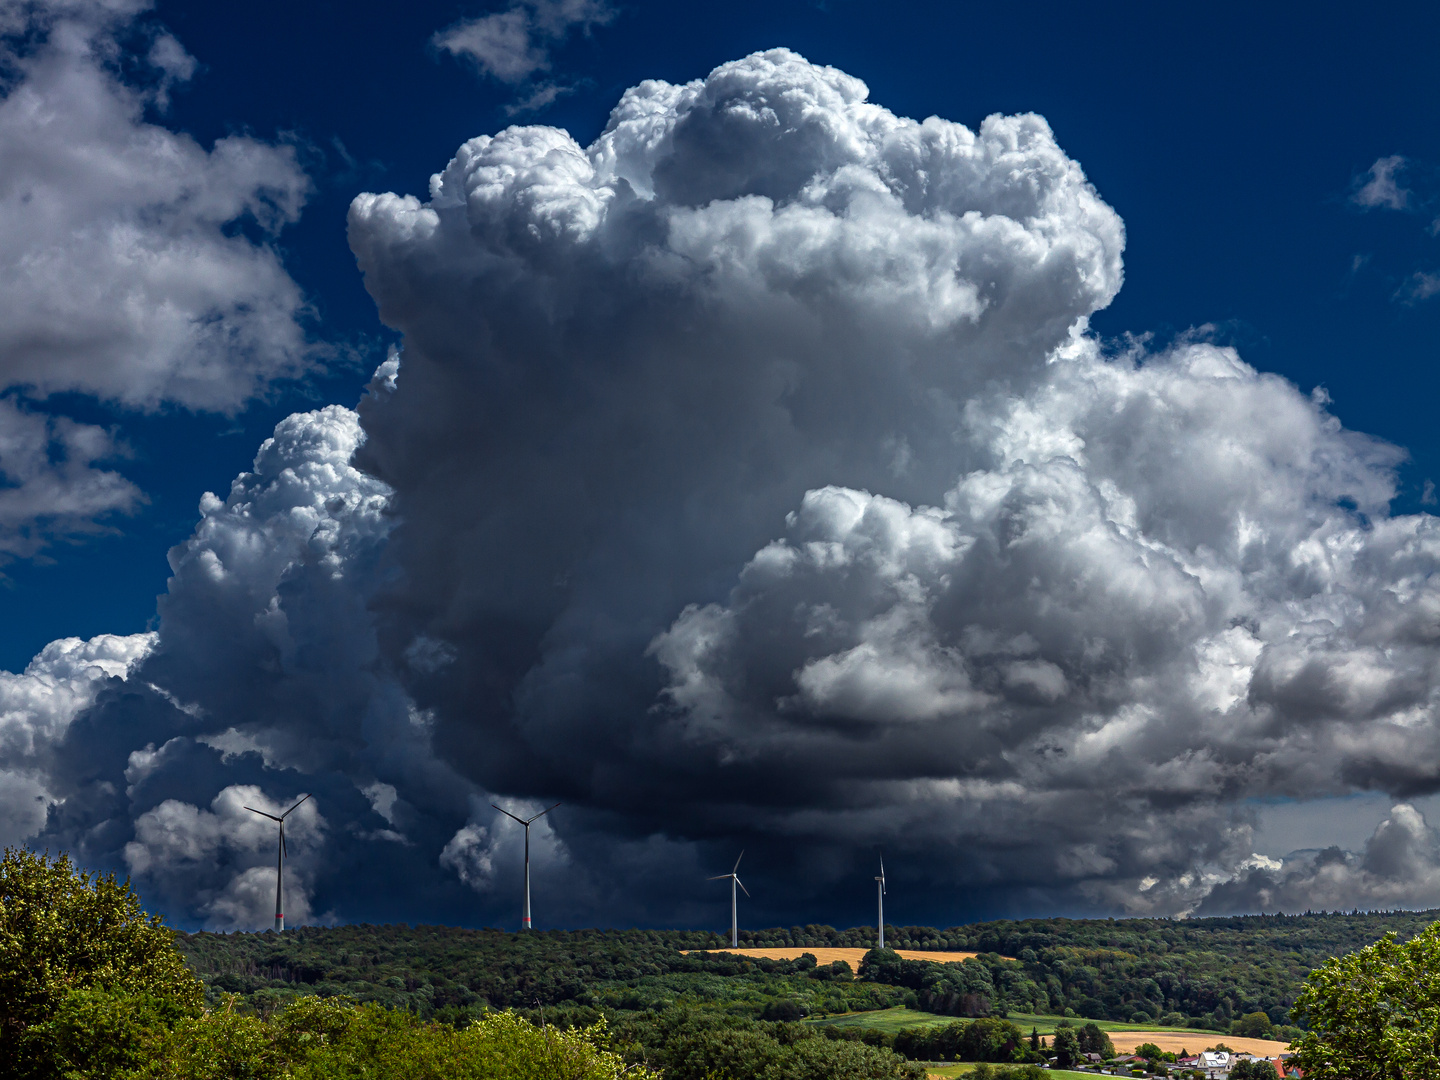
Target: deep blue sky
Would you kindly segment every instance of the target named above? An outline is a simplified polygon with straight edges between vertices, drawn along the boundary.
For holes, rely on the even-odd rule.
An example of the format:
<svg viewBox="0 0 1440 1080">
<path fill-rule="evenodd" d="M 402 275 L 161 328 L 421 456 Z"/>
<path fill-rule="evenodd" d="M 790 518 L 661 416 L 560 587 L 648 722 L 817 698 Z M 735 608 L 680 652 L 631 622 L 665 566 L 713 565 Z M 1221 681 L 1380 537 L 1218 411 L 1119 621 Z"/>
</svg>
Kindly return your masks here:
<svg viewBox="0 0 1440 1080">
<path fill-rule="evenodd" d="M 1293 5 L 1211 5 L 1179 9 L 1154 5 L 813 3 L 774 1 L 762 4 L 693 5 L 624 3 L 619 19 L 556 52 L 555 75 L 582 88 L 529 120 L 566 127 L 583 143 L 598 133 L 619 93 L 644 77 L 685 81 L 753 50 L 781 45 L 865 79 L 875 100 L 900 115 L 948 117 L 974 126 L 990 112 L 1039 111 L 1127 225 L 1126 285 L 1095 325 L 1103 334 L 1152 333 L 1161 339 L 1208 322 L 1256 367 L 1281 372 L 1305 389 L 1323 384 L 1347 426 L 1392 440 L 1411 451 L 1396 509 L 1416 509 L 1425 479 L 1440 478 L 1440 441 L 1429 418 L 1437 388 L 1440 297 L 1408 304 L 1395 296 L 1411 273 L 1440 270 L 1440 242 L 1429 229 L 1440 210 L 1440 101 L 1435 90 L 1440 13 L 1422 5 L 1299 16 Z M 205 142 L 234 130 L 298 141 L 317 186 L 300 222 L 281 237 L 288 267 L 314 302 L 314 334 L 354 359 L 233 419 L 170 413 L 138 417 L 67 400 L 68 414 L 118 425 L 136 453 L 121 469 L 146 491 L 150 504 L 108 536 L 50 550 L 49 562 L 9 565 L 0 667 L 16 670 L 54 637 L 144 629 L 167 577 L 165 550 L 189 534 L 202 490 L 224 491 L 280 416 L 325 402 L 351 403 L 391 337 L 377 321 L 345 243 L 344 210 L 360 189 L 419 193 L 464 139 L 505 127 L 514 93 L 429 48 L 431 34 L 456 20 L 505 5 L 412 2 L 392 5 L 257 0 L 244 6 L 161 1 L 157 14 L 203 65 L 163 120 Z M 1363 211 L 1348 201 L 1356 183 L 1377 158 L 1403 154 L 1416 212 Z"/>
</svg>

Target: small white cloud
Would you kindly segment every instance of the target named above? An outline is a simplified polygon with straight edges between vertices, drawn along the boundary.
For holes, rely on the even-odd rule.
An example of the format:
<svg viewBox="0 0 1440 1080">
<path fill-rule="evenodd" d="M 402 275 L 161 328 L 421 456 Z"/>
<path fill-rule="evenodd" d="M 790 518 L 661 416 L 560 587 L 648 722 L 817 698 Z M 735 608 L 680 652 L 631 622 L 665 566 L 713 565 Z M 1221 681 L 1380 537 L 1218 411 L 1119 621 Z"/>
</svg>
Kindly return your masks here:
<svg viewBox="0 0 1440 1080">
<path fill-rule="evenodd" d="M 523 98 L 505 107 L 506 114 L 512 116 L 539 111 L 547 107 L 558 99 L 575 91 L 578 86 L 561 84 L 547 81 L 538 84 Z"/>
<path fill-rule="evenodd" d="M 1361 207 L 1400 210 L 1408 209 L 1412 194 L 1399 184 L 1397 177 L 1406 164 L 1406 159 L 1400 155 L 1391 155 L 1377 160 L 1362 178 L 1363 182 L 1351 196 L 1352 201 Z"/>
<path fill-rule="evenodd" d="M 508 85 L 517 86 L 550 69 L 551 51 L 573 32 L 588 33 L 593 27 L 606 24 L 617 14 L 605 0 L 522 0 L 507 10 L 459 22 L 433 35 L 433 46 L 471 62 L 484 74 Z M 548 81 L 534 87 L 521 103 L 511 107 L 511 112 L 530 111 L 546 106 L 571 89 Z"/>
<path fill-rule="evenodd" d="M 472 822 L 459 829 L 444 847 L 439 858 L 440 865 L 455 872 L 465 884 L 478 891 L 488 891 L 492 888 L 495 870 L 494 857 L 494 847 L 487 828 L 479 823 Z"/>
<path fill-rule="evenodd" d="M 1440 273 L 1417 271 L 1410 276 L 1395 294 L 1395 298 L 1411 303 L 1421 302 L 1440 294 Z"/>
<path fill-rule="evenodd" d="M 31 557 L 55 540 L 101 531 L 107 518 L 132 512 L 146 501 L 138 486 L 101 464 L 126 456 L 126 449 L 109 430 L 61 416 L 51 416 L 9 398 L 0 398 L 0 566 L 14 558 Z"/>
<path fill-rule="evenodd" d="M 395 805 L 398 798 L 398 791 L 392 784 L 376 781 L 362 788 L 362 792 L 370 802 L 375 812 L 391 824 L 395 823 L 394 813 Z"/>
</svg>

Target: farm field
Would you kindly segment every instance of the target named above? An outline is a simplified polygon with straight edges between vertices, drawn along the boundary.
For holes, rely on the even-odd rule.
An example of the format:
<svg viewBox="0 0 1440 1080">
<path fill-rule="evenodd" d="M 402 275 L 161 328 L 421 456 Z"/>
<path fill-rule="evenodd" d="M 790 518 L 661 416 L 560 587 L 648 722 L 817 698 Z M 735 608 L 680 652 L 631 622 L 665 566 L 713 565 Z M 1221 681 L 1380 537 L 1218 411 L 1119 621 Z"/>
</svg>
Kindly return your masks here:
<svg viewBox="0 0 1440 1080">
<path fill-rule="evenodd" d="M 1140 1044 L 1148 1042 L 1159 1046 L 1161 1050 L 1174 1053 L 1186 1048 L 1193 1053 L 1221 1042 L 1234 1050 L 1269 1057 L 1275 1057 L 1288 1051 L 1288 1044 L 1279 1041 L 1195 1031 L 1182 1035 L 1171 1032 L 1140 1031 L 1136 1032 L 1111 1033 L 1110 1037 L 1117 1050 L 1122 1053 L 1131 1053 Z"/>
<path fill-rule="evenodd" d="M 918 1027 L 942 1026 L 956 1022 L 958 1018 L 901 1007 L 841 1014 L 804 1022 L 813 1026 L 863 1027 L 891 1033 Z"/>
<path fill-rule="evenodd" d="M 844 960 L 857 972 L 861 961 L 869 950 L 862 948 L 831 948 L 802 946 L 771 948 L 767 947 L 691 950 L 696 952 L 725 953 L 742 956 L 780 960 L 792 960 L 807 952 L 815 956 L 818 964 L 825 965 Z M 980 954 L 972 951 L 924 951 L 903 949 L 895 951 L 904 959 L 930 961 L 942 963 L 957 963 Z"/>
</svg>

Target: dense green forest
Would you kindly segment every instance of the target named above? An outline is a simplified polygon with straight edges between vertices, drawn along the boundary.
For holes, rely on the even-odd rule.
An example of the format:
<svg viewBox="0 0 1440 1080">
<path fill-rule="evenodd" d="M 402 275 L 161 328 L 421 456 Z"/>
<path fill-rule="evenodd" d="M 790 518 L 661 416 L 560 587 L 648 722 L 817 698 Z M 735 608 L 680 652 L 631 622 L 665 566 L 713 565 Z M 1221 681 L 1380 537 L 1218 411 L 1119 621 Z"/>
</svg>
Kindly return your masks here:
<svg viewBox="0 0 1440 1080">
<path fill-rule="evenodd" d="M 85 872 L 67 861 L 12 848 L 0 860 L 0 1074 L 26 1080 L 315 1080 L 482 1080 L 924 1080 L 927 1061 L 977 1061 L 976 1075 L 1026 1080 L 1047 1060 L 1063 1070 L 1091 1055 L 1113 1059 L 1116 1047 L 1097 1021 L 1039 1016 L 1052 1042 L 997 1013 L 1079 1007 L 1150 1023 L 1168 1006 L 1207 1000 L 1194 987 L 1213 983 L 1217 1005 L 1187 1022 L 1205 1028 L 1271 994 L 1293 998 L 1292 975 L 1315 965 L 1300 990 L 1298 1010 L 1312 1030 L 1293 1033 L 1304 1069 L 1319 1080 L 1359 1075 L 1355 1065 L 1389 1054 L 1395 1076 L 1433 1076 L 1440 1011 L 1427 978 L 1440 954 L 1440 924 L 1425 931 L 1431 913 L 1320 915 L 1173 922 L 1152 920 L 997 923 L 940 931 L 912 926 L 891 931 L 896 944 L 943 950 L 978 946 L 989 951 L 951 963 L 918 962 L 878 948 L 861 953 L 858 974 L 844 961 L 819 966 L 813 953 L 782 961 L 690 950 L 718 944 L 709 934 L 631 930 L 527 933 L 406 926 L 304 928 L 285 934 L 176 934 L 146 912 L 127 882 Z M 746 943 L 786 947 L 863 946 L 866 933 L 813 926 L 748 934 Z M 966 1016 L 889 1029 L 864 1018 L 916 1016 L 895 1004 Z M 1237 1034 L 1266 1034 L 1274 1020 L 1259 1009 L 1233 1022 Z M 1147 1043 L 1143 1072 L 1164 1075 L 1174 1057 Z M 1173 1010 L 1161 1023 L 1187 1019 Z"/>
<path fill-rule="evenodd" d="M 1349 1075 L 1326 1064 L 1376 1054 L 1372 1015 L 1394 1015 L 1396 1032 L 1435 1029 L 1440 1021 L 1425 978 L 1440 950 L 1440 926 L 1425 933 L 1433 912 L 1192 920 L 1038 920 L 951 928 L 893 927 L 888 934 L 899 947 L 986 951 L 948 963 L 908 960 L 892 950 L 862 950 L 870 932 L 813 926 L 748 933 L 745 944 L 796 949 L 851 946 L 860 970 L 842 962 L 819 965 L 811 952 L 785 961 L 698 950 L 720 945 L 713 934 L 629 930 L 528 933 L 407 926 L 303 928 L 284 934 L 176 934 L 145 912 L 128 884 L 82 872 L 67 860 L 7 848 L 0 863 L 0 1074 L 35 1080 L 327 1080 L 364 1075 L 376 1080 L 532 1080 L 536 1076 L 599 1080 L 923 1080 L 926 1061 L 962 1060 L 1008 1066 L 982 1074 L 1023 1079 L 1048 1060 L 1063 1070 L 1090 1053 L 1108 1060 L 1116 1051 L 1102 1024 L 1187 1025 L 1202 1048 L 1223 1025 L 1233 1034 L 1268 1034 L 1294 997 L 1312 1030 L 1284 1030 L 1315 1077 Z M 1173 1056 L 1150 1044 L 1147 1070 L 1162 1073 Z M 1395 1075 L 1433 1076 L 1430 1065 Z"/>
<path fill-rule="evenodd" d="M 424 1017 L 459 1017 L 490 1006 L 545 1011 L 558 1023 L 587 1023 L 603 1015 L 659 1014 L 675 1004 L 757 1020 L 789 1021 L 829 1013 L 852 1012 L 900 1005 L 957 1017 L 1051 1014 L 1228 1031 L 1236 1018 L 1263 1011 L 1276 1025 L 1285 1023 L 1305 975 L 1327 959 L 1364 947 L 1390 931 L 1408 940 L 1440 916 L 1433 911 L 1192 919 L 1046 920 L 1003 921 L 940 929 L 912 926 L 887 928 L 887 943 L 899 949 L 970 950 L 981 955 L 952 965 L 905 961 L 892 953 L 872 953 L 859 973 L 844 965 L 817 966 L 812 958 L 776 962 L 682 951 L 723 947 L 718 935 L 702 932 L 633 930 L 536 931 L 527 934 L 421 926 L 307 927 L 276 934 L 177 934 L 177 945 L 212 997 L 228 991 L 264 1012 L 299 994 L 342 995 L 404 1009 Z M 869 947 L 874 929 L 809 925 L 741 933 L 741 947 Z"/>
</svg>

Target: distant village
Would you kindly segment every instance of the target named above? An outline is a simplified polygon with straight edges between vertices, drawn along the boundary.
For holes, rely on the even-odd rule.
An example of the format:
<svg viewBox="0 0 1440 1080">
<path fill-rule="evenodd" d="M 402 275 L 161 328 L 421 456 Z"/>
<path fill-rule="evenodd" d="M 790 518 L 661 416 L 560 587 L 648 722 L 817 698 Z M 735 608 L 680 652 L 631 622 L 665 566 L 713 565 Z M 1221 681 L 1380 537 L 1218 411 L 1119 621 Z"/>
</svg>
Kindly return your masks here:
<svg viewBox="0 0 1440 1080">
<path fill-rule="evenodd" d="M 1304 1077 L 1303 1071 L 1289 1064 L 1290 1054 L 1268 1057 L 1245 1052 L 1217 1049 L 1190 1054 L 1147 1056 L 1136 1053 L 1120 1055 L 1107 1060 L 1097 1053 L 1084 1054 L 1086 1064 L 1075 1064 L 1070 1067 L 1072 1071 L 1091 1072 L 1101 1075 L 1141 1077 L 1162 1076 L 1184 1080 L 1229 1080 L 1233 1076 L 1238 1080 L 1256 1080 L 1263 1075 L 1281 1080 Z M 1259 1069 L 1268 1069 L 1269 1073 L 1262 1073 Z"/>
</svg>

